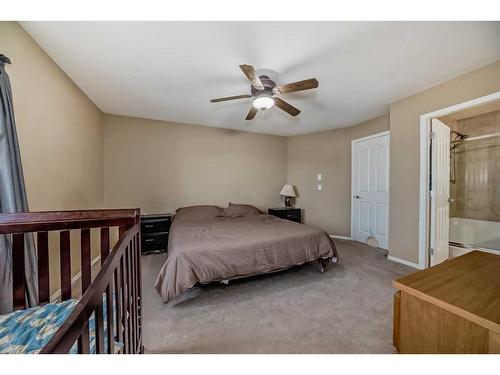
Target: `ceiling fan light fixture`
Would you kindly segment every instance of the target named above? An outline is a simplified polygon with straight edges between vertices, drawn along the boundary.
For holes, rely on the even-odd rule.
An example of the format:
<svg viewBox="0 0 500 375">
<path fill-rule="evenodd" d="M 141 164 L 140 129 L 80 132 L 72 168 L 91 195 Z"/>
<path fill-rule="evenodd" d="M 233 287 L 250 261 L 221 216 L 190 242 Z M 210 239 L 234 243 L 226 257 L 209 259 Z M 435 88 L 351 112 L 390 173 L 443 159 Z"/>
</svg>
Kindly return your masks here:
<svg viewBox="0 0 500 375">
<path fill-rule="evenodd" d="M 255 98 L 253 102 L 253 105 L 255 108 L 265 110 L 271 108 L 275 103 L 274 99 L 270 96 L 260 96 L 256 98 Z"/>
<path fill-rule="evenodd" d="M 213 99 L 209 102 L 216 103 L 248 98 L 253 98 L 253 101 L 245 120 L 253 120 L 258 112 L 258 110 L 265 110 L 274 106 L 294 117 L 299 115 L 301 111 L 277 96 L 273 96 L 299 91 L 303 91 L 318 88 L 319 84 L 318 80 L 314 78 L 299 81 L 280 85 L 276 85 L 276 80 L 277 74 L 269 70 L 260 70 L 260 75 L 253 66 L 246 64 L 241 64 L 240 68 L 250 83 L 250 93 L 242 95 L 238 95 Z"/>
</svg>

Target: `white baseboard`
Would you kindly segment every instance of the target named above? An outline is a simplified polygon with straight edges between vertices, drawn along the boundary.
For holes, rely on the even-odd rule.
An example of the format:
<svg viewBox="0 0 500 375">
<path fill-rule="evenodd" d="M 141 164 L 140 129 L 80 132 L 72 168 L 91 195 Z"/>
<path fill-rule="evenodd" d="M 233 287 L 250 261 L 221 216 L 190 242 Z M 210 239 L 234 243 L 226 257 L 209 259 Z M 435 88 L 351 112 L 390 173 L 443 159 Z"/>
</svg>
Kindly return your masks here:
<svg viewBox="0 0 500 375">
<path fill-rule="evenodd" d="M 464 255 L 469 252 L 473 250 L 471 249 L 466 249 L 453 246 L 450 246 L 450 258 L 452 258 Z"/>
<path fill-rule="evenodd" d="M 389 255 L 387 257 L 388 261 L 389 260 L 403 264 L 417 269 L 421 269 L 421 267 L 416 263 L 412 262 L 402 259 Z"/>
<path fill-rule="evenodd" d="M 342 236 L 330 234 L 328 235 L 332 238 L 347 240 L 352 240 L 352 237 Z"/>
<path fill-rule="evenodd" d="M 53 302 L 57 302 L 59 299 L 61 295 L 61 289 L 59 289 L 51 296 L 50 301 Z M 81 277 L 81 272 L 78 272 L 71 280 L 71 286 L 73 286 Z M 100 255 L 98 256 L 92 260 L 91 265 L 91 270 L 100 260 Z"/>
</svg>

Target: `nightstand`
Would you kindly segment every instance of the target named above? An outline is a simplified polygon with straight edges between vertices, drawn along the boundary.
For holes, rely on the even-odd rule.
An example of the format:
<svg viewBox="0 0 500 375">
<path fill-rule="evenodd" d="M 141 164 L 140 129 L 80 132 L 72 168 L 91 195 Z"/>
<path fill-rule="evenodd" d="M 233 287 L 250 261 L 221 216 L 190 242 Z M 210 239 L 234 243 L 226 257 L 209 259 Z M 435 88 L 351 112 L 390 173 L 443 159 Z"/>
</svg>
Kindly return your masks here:
<svg viewBox="0 0 500 375">
<path fill-rule="evenodd" d="M 268 214 L 284 219 L 285 219 L 299 223 L 302 223 L 302 210 L 298 208 L 289 208 L 281 207 L 279 208 L 269 208 L 268 210 Z"/>
<path fill-rule="evenodd" d="M 156 214 L 154 215 L 145 215 L 141 216 L 141 253 L 146 254 L 154 252 L 159 253 L 164 252 L 168 250 L 168 236 L 172 220 L 172 216 L 169 214 Z"/>
</svg>

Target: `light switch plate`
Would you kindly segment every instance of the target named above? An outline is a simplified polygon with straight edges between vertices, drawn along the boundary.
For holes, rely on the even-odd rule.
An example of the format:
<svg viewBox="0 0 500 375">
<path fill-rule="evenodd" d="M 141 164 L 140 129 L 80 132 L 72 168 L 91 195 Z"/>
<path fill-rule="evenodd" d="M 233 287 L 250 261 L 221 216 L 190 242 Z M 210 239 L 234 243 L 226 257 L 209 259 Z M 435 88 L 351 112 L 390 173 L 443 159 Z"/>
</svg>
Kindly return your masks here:
<svg viewBox="0 0 500 375">
<path fill-rule="evenodd" d="M 318 174 L 317 177 L 317 179 L 318 181 L 322 181 L 322 174 Z"/>
<path fill-rule="evenodd" d="M 321 191 L 322 189 L 322 185 L 320 184 L 317 185 L 318 191 Z"/>
</svg>

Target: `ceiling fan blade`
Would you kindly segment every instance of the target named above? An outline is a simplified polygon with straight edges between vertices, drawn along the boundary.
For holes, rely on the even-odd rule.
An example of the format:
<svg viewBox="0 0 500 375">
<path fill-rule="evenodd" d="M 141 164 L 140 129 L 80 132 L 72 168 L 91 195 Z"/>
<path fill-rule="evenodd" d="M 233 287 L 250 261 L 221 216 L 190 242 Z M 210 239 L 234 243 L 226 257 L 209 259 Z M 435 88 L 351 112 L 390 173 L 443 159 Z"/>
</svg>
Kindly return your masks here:
<svg viewBox="0 0 500 375">
<path fill-rule="evenodd" d="M 282 94 L 292 92 L 307 90 L 316 88 L 319 86 L 319 82 L 317 79 L 313 78 L 283 85 L 282 85 L 275 87 L 274 92 L 278 94 Z"/>
<path fill-rule="evenodd" d="M 261 91 L 264 90 L 264 86 L 261 81 L 258 75 L 253 66 L 244 64 L 239 66 L 247 78 L 251 83 L 254 88 Z"/>
<path fill-rule="evenodd" d="M 210 100 L 211 103 L 215 103 L 220 102 L 234 100 L 239 99 L 250 98 L 253 96 L 249 94 L 244 94 L 246 95 L 241 95 L 226 97 L 219 98 Z"/>
<path fill-rule="evenodd" d="M 246 117 L 246 120 L 252 120 L 254 118 L 258 111 L 258 109 L 253 106 L 252 106 L 248 113 Z"/>
<path fill-rule="evenodd" d="M 275 97 L 274 99 L 275 103 L 276 106 L 286 112 L 292 116 L 297 116 L 301 111 L 288 103 L 279 98 Z"/>
</svg>

